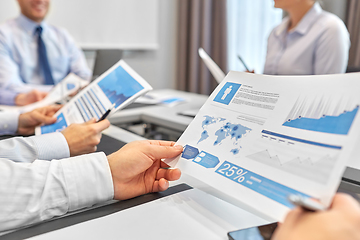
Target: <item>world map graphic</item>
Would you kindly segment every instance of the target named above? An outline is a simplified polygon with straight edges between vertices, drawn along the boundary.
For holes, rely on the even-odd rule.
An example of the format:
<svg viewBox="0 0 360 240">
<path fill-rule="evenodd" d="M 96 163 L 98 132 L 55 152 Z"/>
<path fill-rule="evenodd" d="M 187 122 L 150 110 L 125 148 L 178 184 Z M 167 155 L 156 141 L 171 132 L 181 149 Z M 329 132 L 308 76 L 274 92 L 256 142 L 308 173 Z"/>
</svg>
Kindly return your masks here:
<svg viewBox="0 0 360 240">
<path fill-rule="evenodd" d="M 234 154 L 234 155 L 238 154 L 241 148 L 239 141 L 245 135 L 253 129 L 248 128 L 238 123 L 232 123 L 221 117 L 213 117 L 205 114 L 202 124 L 202 128 L 203 130 L 201 134 L 200 138 L 197 143 L 199 144 L 204 141 L 208 141 L 210 139 L 214 139 L 214 138 L 210 136 L 214 136 L 216 140 L 212 142 L 213 146 L 219 146 L 223 143 L 225 139 L 230 139 L 232 144 L 230 152 Z"/>
</svg>

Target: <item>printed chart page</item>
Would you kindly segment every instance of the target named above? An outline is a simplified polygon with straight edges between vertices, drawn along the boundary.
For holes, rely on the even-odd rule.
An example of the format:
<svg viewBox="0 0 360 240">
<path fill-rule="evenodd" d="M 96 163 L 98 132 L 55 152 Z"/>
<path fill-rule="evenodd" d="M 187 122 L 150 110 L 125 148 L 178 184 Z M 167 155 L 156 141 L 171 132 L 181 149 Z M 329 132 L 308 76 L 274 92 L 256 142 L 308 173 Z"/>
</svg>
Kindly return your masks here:
<svg viewBox="0 0 360 240">
<path fill-rule="evenodd" d="M 213 188 L 223 196 L 228 197 L 248 206 L 256 212 L 275 220 L 282 221 L 287 212 L 294 207 L 288 200 L 290 193 L 316 199 L 328 207 L 337 188 L 351 152 L 357 142 L 360 123 L 358 111 L 360 102 L 358 74 L 293 77 L 268 76 L 236 72 L 230 72 L 221 84 L 217 87 L 178 141 L 177 143 L 185 147 L 180 157 L 164 160 L 171 165 L 178 167 L 184 172 Z"/>
<path fill-rule="evenodd" d="M 153 89 L 148 83 L 122 60 L 121 60 L 94 81 L 73 98 L 63 107 L 56 113 L 57 122 L 51 125 L 42 126 L 36 128 L 36 134 L 44 134 L 63 130 L 72 123 L 83 123 L 88 121 L 93 118 L 97 120 L 101 118 L 106 112 L 114 106 L 114 108 L 111 112 L 110 115 L 118 110 L 123 108 L 131 103 L 140 96 Z"/>
</svg>

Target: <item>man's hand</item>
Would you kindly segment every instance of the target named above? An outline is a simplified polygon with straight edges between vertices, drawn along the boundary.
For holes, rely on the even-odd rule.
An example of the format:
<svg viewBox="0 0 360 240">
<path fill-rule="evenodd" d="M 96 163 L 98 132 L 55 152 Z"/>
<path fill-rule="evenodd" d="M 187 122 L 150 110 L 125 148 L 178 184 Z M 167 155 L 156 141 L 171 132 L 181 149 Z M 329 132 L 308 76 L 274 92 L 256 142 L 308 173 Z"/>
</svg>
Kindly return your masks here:
<svg viewBox="0 0 360 240">
<path fill-rule="evenodd" d="M 70 151 L 70 156 L 75 156 L 95 152 L 97 148 L 96 146 L 100 143 L 101 137 L 101 132 L 110 126 L 110 122 L 106 119 L 97 123 L 95 119 L 94 119 L 82 124 L 72 124 L 64 130 L 62 132 L 68 144 Z"/>
<path fill-rule="evenodd" d="M 275 240 L 333 240 L 356 240 L 360 239 L 360 208 L 358 202 L 350 196 L 345 194 L 335 194 L 332 205 L 328 211 L 320 212 L 309 212 L 305 211 L 299 207 L 291 211 L 287 216 L 283 224 L 278 227 L 272 239 Z"/>
<path fill-rule="evenodd" d="M 180 154 L 183 149 L 181 146 L 174 146 L 175 142 L 159 141 L 152 140 L 154 141 L 137 141 L 129 143 L 116 152 L 108 156 L 109 163 L 113 180 L 114 188 L 114 199 L 121 200 L 132 198 L 146 193 L 162 191 L 166 190 L 169 185 L 168 181 L 176 180 L 180 178 L 181 173 L 179 169 L 168 169 L 168 165 L 161 161 L 161 159 L 174 157 Z"/>
<path fill-rule="evenodd" d="M 44 92 L 41 92 L 37 90 L 33 90 L 27 93 L 19 93 L 15 98 L 15 104 L 18 106 L 22 106 L 30 104 L 41 100 L 46 97 L 48 93 Z"/>
<path fill-rule="evenodd" d="M 40 125 L 41 124 L 51 124 L 55 123 L 57 119 L 53 116 L 61 107 L 61 105 L 51 105 L 53 106 L 49 106 L 41 108 L 36 109 L 30 112 L 21 114 L 19 117 L 19 119 L 17 133 L 21 135 L 29 135 L 34 134 L 35 128 L 35 127 Z"/>
</svg>

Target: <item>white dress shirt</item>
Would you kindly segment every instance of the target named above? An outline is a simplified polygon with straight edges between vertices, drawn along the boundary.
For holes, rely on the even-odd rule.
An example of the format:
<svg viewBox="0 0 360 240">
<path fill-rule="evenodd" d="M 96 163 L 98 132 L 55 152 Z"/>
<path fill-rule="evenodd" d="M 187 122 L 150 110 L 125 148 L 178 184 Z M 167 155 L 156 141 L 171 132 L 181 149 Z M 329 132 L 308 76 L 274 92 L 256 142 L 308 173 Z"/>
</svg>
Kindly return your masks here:
<svg viewBox="0 0 360 240">
<path fill-rule="evenodd" d="M 113 199 L 114 194 L 111 174 L 107 159 L 104 153 L 95 153 L 86 155 L 58 160 L 47 161 L 37 160 L 32 163 L 17 163 L 8 159 L 0 158 L 0 232 L 30 225 L 86 207 Z"/>
<path fill-rule="evenodd" d="M 113 199 L 113 186 L 111 174 L 107 159 L 104 153 L 96 153 L 69 158 L 70 154 L 66 139 L 62 133 L 53 133 L 25 138 L 17 137 L 0 141 L 0 232 L 33 224 L 82 208 L 91 206 L 97 203 Z M 12 134 L 16 132 L 18 125 L 19 112 L 0 112 L 0 134 Z"/>
<path fill-rule="evenodd" d="M 50 67 L 55 84 L 62 80 L 65 76 L 71 72 L 88 81 L 91 76 L 91 72 L 86 63 L 84 55 L 80 49 L 78 48 L 69 34 L 66 30 L 49 25 L 45 22 L 39 24 L 27 18 L 21 14 L 18 18 L 9 20 L 0 26 L 0 88 L 15 93 L 26 92 L 45 83 L 44 75 L 40 70 L 38 63 L 39 62 L 37 42 L 38 36 L 35 29 L 40 25 L 43 29 L 42 34 L 42 38 L 45 44 Z M 0 99 L 5 102 L 0 102 L 0 104 L 13 104 L 14 95 L 8 99 Z"/>
<path fill-rule="evenodd" d="M 272 31 L 268 39 L 268 46 L 264 74 L 275 75 L 303 75 L 326 74 L 344 73 L 346 70 L 350 45 L 349 34 L 346 27 L 342 21 L 335 15 L 322 10 L 319 3 L 315 3 L 313 7 L 309 10 L 296 27 L 288 32 L 290 18 L 286 17 L 281 24 Z"/>
<path fill-rule="evenodd" d="M 0 158 L 5 158 L 10 159 L 17 162 L 33 162 L 35 159 L 48 160 L 66 158 L 70 157 L 70 151 L 66 139 L 62 133 L 52 133 L 38 136 L 28 137 L 21 137 L 11 138 L 4 140 L 0 141 Z M 19 112 L 0 112 L 0 135 L 9 134 L 15 134 L 17 130 L 18 126 Z"/>
</svg>

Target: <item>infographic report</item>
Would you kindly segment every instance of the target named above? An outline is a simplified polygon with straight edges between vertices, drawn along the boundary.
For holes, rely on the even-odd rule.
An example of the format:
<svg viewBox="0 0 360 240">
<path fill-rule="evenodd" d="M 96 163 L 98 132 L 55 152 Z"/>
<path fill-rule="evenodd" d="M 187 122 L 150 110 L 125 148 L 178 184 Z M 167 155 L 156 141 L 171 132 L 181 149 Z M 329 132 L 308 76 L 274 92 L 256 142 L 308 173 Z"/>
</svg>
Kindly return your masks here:
<svg viewBox="0 0 360 240">
<path fill-rule="evenodd" d="M 121 60 L 85 88 L 56 113 L 57 122 L 51 125 L 48 125 L 37 127 L 35 131 L 37 135 L 59 131 L 61 131 L 72 123 L 83 123 L 93 118 L 98 120 L 114 105 L 114 109 L 111 111 L 110 115 L 118 110 L 123 108 L 134 101 L 135 99 L 149 91 L 153 88 L 139 75 L 122 60 Z"/>
<path fill-rule="evenodd" d="M 223 196 L 228 196 L 258 213 L 276 221 L 282 221 L 288 211 L 294 207 L 287 199 L 292 194 L 319 200 L 324 206 L 329 206 L 340 182 L 343 173 L 358 139 L 360 123 L 359 113 L 360 99 L 358 92 L 360 88 L 359 74 L 311 76 L 270 76 L 236 72 L 230 72 L 222 82 L 214 91 L 183 134 L 176 143 L 185 147 L 183 153 L 176 158 L 164 160 L 171 166 L 180 168 L 183 172 L 213 188 Z"/>
</svg>

